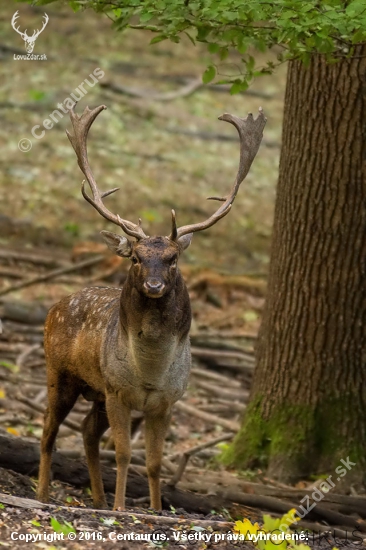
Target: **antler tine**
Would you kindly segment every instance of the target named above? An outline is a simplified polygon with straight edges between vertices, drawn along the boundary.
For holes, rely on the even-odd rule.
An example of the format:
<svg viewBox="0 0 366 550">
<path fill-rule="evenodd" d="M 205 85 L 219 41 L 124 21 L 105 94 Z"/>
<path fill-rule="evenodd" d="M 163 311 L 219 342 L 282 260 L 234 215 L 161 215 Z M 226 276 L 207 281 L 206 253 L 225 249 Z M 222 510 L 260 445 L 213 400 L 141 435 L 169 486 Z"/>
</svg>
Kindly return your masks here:
<svg viewBox="0 0 366 550">
<path fill-rule="evenodd" d="M 171 211 L 172 217 L 172 228 L 171 232 L 170 239 L 174 241 L 176 240 L 178 235 L 177 231 L 176 220 L 176 215 L 175 210 L 173 210 Z"/>
<path fill-rule="evenodd" d="M 14 14 L 12 18 L 12 19 L 11 23 L 14 30 L 23 37 L 24 36 L 26 35 L 26 32 L 23 32 L 18 29 L 20 28 L 15 26 L 19 17 L 19 10 L 17 10 Z"/>
<path fill-rule="evenodd" d="M 229 213 L 238 192 L 240 185 L 248 173 L 251 165 L 258 151 L 263 135 L 263 130 L 267 120 L 262 109 L 260 107 L 258 116 L 255 120 L 250 112 L 245 119 L 226 113 L 219 117 L 219 120 L 223 120 L 234 125 L 239 133 L 240 143 L 240 159 L 238 172 L 233 186 L 229 195 L 225 198 L 217 197 L 210 197 L 208 199 L 222 201 L 223 203 L 213 215 L 205 221 L 197 224 L 183 226 L 177 229 L 175 239 L 173 236 L 173 231 L 170 237 L 174 241 L 187 234 L 207 229 L 216 223 L 222 218 Z"/>
<path fill-rule="evenodd" d="M 70 110 L 70 117 L 75 135 L 72 135 L 66 130 L 67 135 L 76 153 L 78 164 L 88 183 L 92 194 L 92 198 L 88 195 L 85 189 L 85 181 L 82 182 L 82 193 L 84 198 L 105 218 L 122 228 L 125 233 L 139 240 L 146 236 L 140 225 L 122 219 L 108 210 L 103 203 L 103 198 L 117 191 L 120 188 L 115 188 L 109 191 L 102 193 L 98 188 L 89 164 L 87 152 L 87 137 L 89 130 L 95 119 L 102 110 L 106 109 L 106 105 L 102 105 L 91 110 L 87 106 L 81 116 L 77 115 L 74 110 L 74 105 Z"/>
</svg>

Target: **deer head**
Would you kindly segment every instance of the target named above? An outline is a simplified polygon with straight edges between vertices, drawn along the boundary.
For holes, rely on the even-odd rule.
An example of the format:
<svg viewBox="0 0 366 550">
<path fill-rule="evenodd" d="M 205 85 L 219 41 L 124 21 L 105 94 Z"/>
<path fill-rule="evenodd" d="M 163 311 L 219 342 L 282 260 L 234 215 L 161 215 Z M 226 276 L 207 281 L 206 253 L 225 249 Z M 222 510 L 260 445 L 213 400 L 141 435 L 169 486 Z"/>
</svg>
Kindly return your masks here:
<svg viewBox="0 0 366 550">
<path fill-rule="evenodd" d="M 13 28 L 22 38 L 25 42 L 25 46 L 27 53 L 32 53 L 34 48 L 35 42 L 39 35 L 44 29 L 49 21 L 49 17 L 45 12 L 44 16 L 44 20 L 42 28 L 39 30 L 34 30 L 32 36 L 27 36 L 27 28 L 24 32 L 20 32 L 19 27 L 16 27 L 16 23 L 19 16 L 19 10 L 13 16 L 11 23 Z"/>
<path fill-rule="evenodd" d="M 256 119 L 250 114 L 243 119 L 230 114 L 224 114 L 218 118 L 234 125 L 239 133 L 240 143 L 240 159 L 238 172 L 233 186 L 229 194 L 225 197 L 209 197 L 209 199 L 219 201 L 223 203 L 211 217 L 201 223 L 177 227 L 175 211 L 172 209 L 172 220 L 170 236 L 161 237 L 148 237 L 142 229 L 140 218 L 137 224 L 124 219 L 108 210 L 102 200 L 119 189 L 118 187 L 102 193 L 98 188 L 90 167 L 87 154 L 87 136 L 90 128 L 95 119 L 106 106 L 102 105 L 92 110 L 86 107 L 82 115 L 77 115 L 73 108 L 69 111 L 74 131 L 74 136 L 67 131 L 67 135 L 76 153 L 79 166 L 89 185 L 92 195 L 88 195 L 85 189 L 85 181 L 82 182 L 82 193 L 85 199 L 105 218 L 121 228 L 127 235 L 136 239 L 133 243 L 125 237 L 106 231 L 101 232 L 102 236 L 109 248 L 118 255 L 131 259 L 133 265 L 128 276 L 133 278 L 134 287 L 147 296 L 153 298 L 161 298 L 174 284 L 178 257 L 190 244 L 194 233 L 209 228 L 229 213 L 238 191 L 241 183 L 245 178 L 255 157 L 262 139 L 266 119 L 261 108 Z"/>
</svg>

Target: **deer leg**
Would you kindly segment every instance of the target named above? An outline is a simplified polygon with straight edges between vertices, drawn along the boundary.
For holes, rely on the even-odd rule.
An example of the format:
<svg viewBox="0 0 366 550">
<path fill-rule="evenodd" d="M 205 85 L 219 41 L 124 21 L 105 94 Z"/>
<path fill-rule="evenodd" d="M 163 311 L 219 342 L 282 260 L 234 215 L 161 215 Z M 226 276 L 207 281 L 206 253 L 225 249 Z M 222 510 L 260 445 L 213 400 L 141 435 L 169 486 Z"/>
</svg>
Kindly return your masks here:
<svg viewBox="0 0 366 550">
<path fill-rule="evenodd" d="M 150 507 L 156 510 L 161 510 L 162 507 L 161 502 L 160 479 L 161 464 L 163 456 L 163 450 L 166 433 L 169 426 L 171 416 L 170 411 L 166 411 L 166 412 L 157 416 L 150 416 L 148 412 L 145 417 L 145 434 L 146 456 L 146 464 L 149 484 L 150 496 Z"/>
<path fill-rule="evenodd" d="M 106 405 L 108 418 L 114 440 L 116 456 L 117 470 L 117 476 L 114 506 L 114 510 L 125 510 L 125 497 L 127 478 L 127 474 L 131 456 L 131 444 L 130 440 L 131 424 L 131 410 L 123 404 L 116 393 L 107 393 L 106 398 Z"/>
<path fill-rule="evenodd" d="M 52 459 L 52 451 L 60 425 L 66 417 L 72 408 L 80 392 L 79 386 L 75 381 L 69 377 L 51 373 L 48 378 L 48 406 L 45 413 L 43 432 L 41 442 L 40 464 L 39 471 L 39 479 L 37 493 L 37 498 L 42 502 L 48 502 L 49 498 L 49 488 L 50 474 Z"/>
<path fill-rule="evenodd" d="M 107 508 L 105 497 L 103 484 L 100 467 L 99 448 L 100 439 L 109 426 L 105 405 L 105 402 L 95 401 L 90 411 L 84 420 L 82 428 L 85 452 L 89 471 L 94 508 Z"/>
</svg>

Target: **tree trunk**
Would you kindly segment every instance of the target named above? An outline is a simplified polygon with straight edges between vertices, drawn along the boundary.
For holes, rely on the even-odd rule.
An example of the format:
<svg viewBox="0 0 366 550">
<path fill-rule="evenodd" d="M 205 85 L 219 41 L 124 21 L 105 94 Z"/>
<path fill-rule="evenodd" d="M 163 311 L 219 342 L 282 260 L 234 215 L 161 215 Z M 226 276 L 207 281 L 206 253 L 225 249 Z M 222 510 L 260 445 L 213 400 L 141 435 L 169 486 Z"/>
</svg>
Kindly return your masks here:
<svg viewBox="0 0 366 550">
<path fill-rule="evenodd" d="M 352 59 L 344 59 L 336 64 L 326 64 L 324 56 L 314 56 L 308 68 L 296 60 L 289 63 L 283 127 L 283 141 L 275 215 L 267 301 L 257 346 L 257 364 L 249 405 L 239 433 L 225 457 L 226 461 L 240 467 L 259 465 L 267 469 L 267 474 L 288 483 L 315 474 L 332 474 L 335 484 L 366 481 L 366 164 L 366 45 L 358 46 Z M 348 464 L 343 469 L 342 459 Z"/>
</svg>

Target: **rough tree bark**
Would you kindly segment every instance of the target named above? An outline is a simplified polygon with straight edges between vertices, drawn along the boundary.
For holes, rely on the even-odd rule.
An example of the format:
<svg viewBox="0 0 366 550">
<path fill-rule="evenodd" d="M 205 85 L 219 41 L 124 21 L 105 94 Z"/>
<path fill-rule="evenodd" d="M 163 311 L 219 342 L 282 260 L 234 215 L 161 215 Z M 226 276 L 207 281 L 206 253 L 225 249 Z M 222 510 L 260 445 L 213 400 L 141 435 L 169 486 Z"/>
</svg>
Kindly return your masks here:
<svg viewBox="0 0 366 550">
<path fill-rule="evenodd" d="M 366 130 L 366 45 L 356 47 L 355 57 L 328 66 L 323 56 L 315 56 L 307 69 L 298 61 L 289 62 L 286 90 L 282 148 L 275 214 L 267 301 L 257 349 L 257 365 L 249 405 L 239 433 L 224 458 L 239 467 L 259 465 L 267 468 L 267 474 L 288 483 L 315 473 L 333 474 L 333 481 L 366 481 Z M 356 465 L 339 473 L 334 470 L 347 457 Z"/>
</svg>

